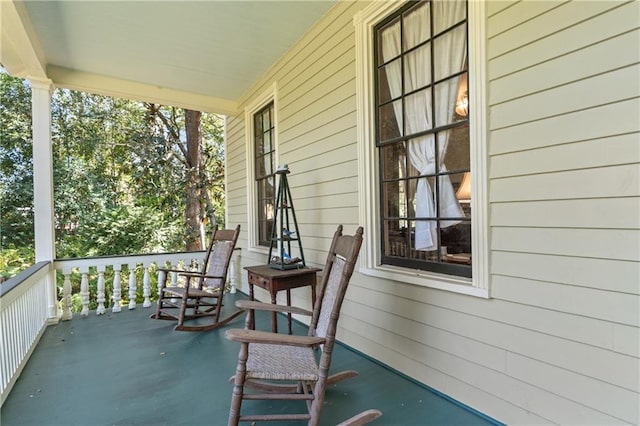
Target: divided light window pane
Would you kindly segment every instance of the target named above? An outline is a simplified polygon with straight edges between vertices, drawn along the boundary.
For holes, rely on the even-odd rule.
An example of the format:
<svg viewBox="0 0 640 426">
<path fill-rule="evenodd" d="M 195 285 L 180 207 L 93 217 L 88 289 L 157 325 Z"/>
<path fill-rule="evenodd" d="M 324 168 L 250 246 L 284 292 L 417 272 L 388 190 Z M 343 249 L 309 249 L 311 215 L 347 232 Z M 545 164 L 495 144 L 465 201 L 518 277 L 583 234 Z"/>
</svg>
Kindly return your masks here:
<svg viewBox="0 0 640 426">
<path fill-rule="evenodd" d="M 275 200 L 275 148 L 273 143 L 274 139 L 274 105 L 272 101 L 254 115 L 254 146 L 255 160 L 254 158 L 257 201 L 257 210 L 256 215 L 259 245 L 266 246 L 270 245 L 270 238 L 273 225 L 273 219 Z"/>
<path fill-rule="evenodd" d="M 470 193 L 465 188 L 471 177 L 468 114 L 467 71 L 467 2 L 462 0 L 410 2 L 375 28 L 376 75 L 376 142 L 379 152 L 381 206 L 379 211 L 382 236 L 381 263 L 466 277 L 471 277 L 471 208 Z"/>
</svg>

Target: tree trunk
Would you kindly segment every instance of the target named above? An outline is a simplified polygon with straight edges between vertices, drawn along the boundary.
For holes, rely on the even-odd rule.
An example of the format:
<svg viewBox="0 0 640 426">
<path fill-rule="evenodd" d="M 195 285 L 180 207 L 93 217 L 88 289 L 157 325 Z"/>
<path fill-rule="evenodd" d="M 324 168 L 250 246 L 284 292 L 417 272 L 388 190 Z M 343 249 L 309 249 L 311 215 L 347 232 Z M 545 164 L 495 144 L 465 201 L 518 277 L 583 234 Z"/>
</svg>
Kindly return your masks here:
<svg viewBox="0 0 640 426">
<path fill-rule="evenodd" d="M 200 175 L 201 155 L 200 144 L 201 146 L 201 111 L 185 110 L 185 121 L 187 145 L 187 162 L 188 166 L 186 192 L 185 232 L 186 250 L 188 251 L 203 250 L 201 235 L 201 220 L 202 216 Z"/>
</svg>

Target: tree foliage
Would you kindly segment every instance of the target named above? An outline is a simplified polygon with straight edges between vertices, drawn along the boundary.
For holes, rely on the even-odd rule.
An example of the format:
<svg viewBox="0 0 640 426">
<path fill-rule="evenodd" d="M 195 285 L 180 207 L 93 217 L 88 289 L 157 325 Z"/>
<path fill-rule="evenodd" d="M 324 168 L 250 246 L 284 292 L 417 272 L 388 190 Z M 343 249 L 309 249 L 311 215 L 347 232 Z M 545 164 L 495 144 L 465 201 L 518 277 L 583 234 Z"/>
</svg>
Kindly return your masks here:
<svg viewBox="0 0 640 426">
<path fill-rule="evenodd" d="M 4 249 L 13 249 L 23 251 L 32 252 L 34 244 L 33 229 L 34 224 L 33 211 L 33 178 L 31 122 L 31 91 L 29 87 L 23 80 L 12 78 L 0 72 L 0 247 Z"/>
<path fill-rule="evenodd" d="M 60 89 L 56 89 L 52 96 L 52 125 L 56 251 L 58 258 L 65 258 L 185 250 L 184 224 L 187 198 L 186 189 L 191 169 L 187 160 L 185 111 L 181 109 Z M 0 192 L 2 208 L 0 219 L 0 249 L 24 251 L 25 247 L 33 251 L 33 185 L 30 87 L 24 81 L 0 72 Z M 222 117 L 202 113 L 200 126 L 201 136 L 199 168 L 196 177 L 202 209 L 201 219 L 211 222 L 224 218 L 224 154 Z"/>
</svg>

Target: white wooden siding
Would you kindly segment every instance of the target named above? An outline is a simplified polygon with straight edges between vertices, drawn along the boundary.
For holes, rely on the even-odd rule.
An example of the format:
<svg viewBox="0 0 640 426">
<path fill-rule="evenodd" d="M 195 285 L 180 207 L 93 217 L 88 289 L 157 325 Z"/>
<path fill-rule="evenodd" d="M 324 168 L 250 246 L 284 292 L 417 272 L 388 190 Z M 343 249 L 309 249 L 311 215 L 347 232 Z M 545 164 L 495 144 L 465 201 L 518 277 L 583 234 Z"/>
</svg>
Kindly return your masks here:
<svg viewBox="0 0 640 426">
<path fill-rule="evenodd" d="M 490 154 L 496 154 L 586 140 L 606 138 L 614 135 L 631 134 L 636 135 L 640 130 L 640 124 L 637 119 L 640 109 L 640 100 L 636 98 L 587 110 L 582 110 L 559 116 L 505 128 L 493 130 L 491 134 L 491 142 L 489 146 Z M 567 126 L 568 121 L 572 126 Z"/>
<path fill-rule="evenodd" d="M 352 6 L 344 4 L 328 14 L 330 30 L 320 27 L 313 28 L 299 43 L 268 71 L 265 77 L 244 97 L 247 104 L 275 81 L 278 87 L 278 121 L 276 125 L 279 153 L 278 163 L 287 163 L 292 172 L 289 179 L 298 221 L 301 231 L 307 264 L 320 265 L 324 262 L 332 234 L 339 223 L 356 228 L 358 214 L 357 195 L 355 116 L 355 65 L 352 16 Z M 246 157 L 244 115 L 228 118 L 227 146 L 230 151 L 241 153 L 243 158 L 233 158 L 228 164 L 233 174 L 233 183 L 228 190 L 228 201 L 237 200 L 240 210 L 245 210 L 240 222 L 247 223 L 247 206 Z M 243 265 L 264 263 L 264 253 L 243 251 Z M 293 291 L 293 303 L 309 307 L 309 293 L 307 289 Z M 266 293 L 258 292 L 258 297 L 267 298 Z M 245 283 L 240 287 L 246 291 L 246 277 L 242 276 Z M 239 244 L 246 246 L 246 237 Z"/>
<path fill-rule="evenodd" d="M 588 1 L 552 0 L 554 1 L 528 1 L 520 5 L 516 4 L 489 17 L 491 21 L 487 29 L 489 44 L 488 58 L 492 59 L 505 53 L 519 50 L 524 46 L 527 50 L 531 44 L 564 31 L 571 27 L 592 19 L 602 13 L 615 8 L 627 2 L 614 0 Z M 571 49 L 572 43 L 582 44 L 582 41 L 566 37 L 559 38 L 565 45 L 563 54 Z M 558 57 L 550 52 L 545 55 L 541 55 L 541 59 L 546 60 Z M 599 41 L 604 37 L 596 37 Z"/>
<path fill-rule="evenodd" d="M 491 1 L 487 3 L 488 123 L 491 300 L 355 274 L 344 304 L 338 337 L 345 343 L 481 412 L 509 424 L 639 424 L 640 372 L 640 93 L 639 1 L 527 1 Z M 292 172 L 289 177 L 307 261 L 321 266 L 337 223 L 344 223 L 346 232 L 353 232 L 358 224 L 358 143 L 356 130 L 355 39 L 352 18 L 366 3 L 341 1 L 242 97 L 246 105 L 276 82 L 278 89 L 278 118 L 279 163 L 288 163 Z M 255 218 L 247 210 L 247 168 L 244 115 L 227 120 L 227 149 L 229 221 L 245 225 Z M 242 250 L 242 266 L 264 263 L 265 253 Z M 292 303 L 309 307 L 309 289 L 294 290 Z M 241 233 L 239 245 L 246 248 L 247 233 Z M 401 424 L 403 419 L 385 419 L 389 423 Z M 266 292 L 258 291 L 258 298 L 267 299 Z M 241 290 L 247 291 L 245 273 Z"/>
<path fill-rule="evenodd" d="M 555 87 L 556 81 L 541 82 L 537 79 L 539 86 L 545 86 L 544 90 L 533 93 L 505 102 L 493 105 L 490 123 L 490 127 L 496 129 L 563 115 L 571 112 L 608 104 L 628 99 L 633 93 L 637 93 L 640 82 L 637 78 L 640 71 L 640 66 L 635 65 L 621 68 L 616 70 Z M 522 88 L 523 93 L 536 90 L 538 87 Z M 523 80 L 528 81 L 531 77 L 522 76 Z M 540 70 L 534 69 L 533 73 L 537 74 Z M 623 85 L 618 83 L 622 81 L 627 83 Z M 501 82 L 496 82 L 495 86 L 499 86 Z M 511 91 L 508 87 L 502 90 Z M 633 58 L 636 63 L 637 58 Z"/>
<path fill-rule="evenodd" d="M 538 92 L 567 83 L 568 79 L 593 86 L 599 85 L 597 81 L 580 81 L 602 73 L 606 75 L 612 70 L 629 66 L 637 63 L 640 56 L 640 51 L 633 55 L 619 55 L 620 50 L 623 50 L 634 42 L 639 36 L 639 31 L 634 30 L 572 52 L 553 61 L 528 66 L 517 74 L 508 74 L 495 80 L 490 96 L 490 103 L 495 104 Z M 534 78 L 540 75 L 547 75 L 546 79 Z M 628 90 L 622 98 L 623 99 L 630 95 Z M 632 79 L 628 82 L 632 85 L 637 83 Z M 573 90 L 580 90 L 581 86 L 576 86 Z M 578 96 L 578 100 L 584 100 L 582 96 Z M 566 70 L 572 70 L 569 74 Z M 522 84 L 523 80 L 527 84 Z M 592 101 L 592 97 L 587 98 Z"/>
<path fill-rule="evenodd" d="M 631 163 L 626 165 L 544 173 L 510 178 L 493 179 L 490 183 L 492 191 L 492 202 L 564 199 L 606 198 L 619 197 L 637 197 L 640 182 L 638 163 Z M 631 156 L 629 161 L 633 161 Z"/>
<path fill-rule="evenodd" d="M 640 218 L 637 214 L 638 202 L 632 198 L 601 198 L 594 199 L 555 200 L 545 201 L 528 201 L 517 203 L 493 203 L 491 210 L 492 223 L 509 226 L 580 228 L 633 229 L 640 229 Z M 603 215 L 607 215 L 616 211 L 616 216 L 611 215 L 606 222 L 602 221 Z"/>
<path fill-rule="evenodd" d="M 582 257 L 557 256 L 549 254 L 538 254 L 523 252 L 509 252 L 497 251 L 492 254 L 492 273 L 496 274 L 521 277 L 570 285 L 597 288 L 613 291 L 635 294 L 640 294 L 637 277 L 639 272 L 638 263 L 614 259 L 602 259 Z M 624 279 L 615 279 L 615 277 L 627 277 Z"/>
<path fill-rule="evenodd" d="M 542 149 L 517 151 L 492 156 L 490 166 L 492 178 L 499 178 L 539 173 L 544 173 L 621 165 L 632 163 L 636 159 L 640 157 L 640 147 L 637 142 L 637 134 L 623 134 L 604 138 L 569 143 L 551 146 L 546 146 Z"/>
<path fill-rule="evenodd" d="M 529 43 L 526 49 L 511 50 L 508 55 L 499 56 L 498 52 L 491 51 L 492 56 L 491 78 L 497 78 L 505 76 L 515 71 L 522 70 L 549 60 L 549 58 L 561 58 L 565 55 L 591 45 L 597 44 L 637 28 L 637 18 L 640 13 L 640 5 L 636 2 L 621 2 L 602 1 L 598 2 L 589 2 L 588 7 L 596 7 L 601 14 L 597 19 L 577 19 L 573 16 L 566 17 L 566 25 L 557 32 L 543 32 L 546 36 Z M 504 15 L 504 19 L 514 19 L 505 13 L 492 16 L 492 28 L 499 17 Z M 568 3 L 566 6 L 573 8 L 582 8 L 586 2 Z M 576 10 L 569 10 L 571 15 Z M 499 31 L 493 31 L 494 36 Z M 580 73 L 579 69 L 573 71 Z M 499 2 L 490 2 L 494 4 Z"/>
<path fill-rule="evenodd" d="M 566 2 L 521 2 L 496 11 L 489 19 L 489 48 L 490 158 L 492 278 L 491 289 L 493 298 L 537 309 L 536 329 L 546 322 L 547 335 L 530 335 L 531 342 L 546 348 L 545 353 L 513 346 L 508 350 L 506 374 L 567 400 L 543 417 L 554 423 L 639 423 L 639 367 L 638 356 L 640 316 L 640 148 L 639 129 L 640 59 L 638 22 L 639 2 Z M 612 418 L 582 418 L 570 402 L 587 407 Z M 563 317 L 578 321 L 560 326 Z M 528 335 L 520 332 L 518 340 Z"/>
</svg>

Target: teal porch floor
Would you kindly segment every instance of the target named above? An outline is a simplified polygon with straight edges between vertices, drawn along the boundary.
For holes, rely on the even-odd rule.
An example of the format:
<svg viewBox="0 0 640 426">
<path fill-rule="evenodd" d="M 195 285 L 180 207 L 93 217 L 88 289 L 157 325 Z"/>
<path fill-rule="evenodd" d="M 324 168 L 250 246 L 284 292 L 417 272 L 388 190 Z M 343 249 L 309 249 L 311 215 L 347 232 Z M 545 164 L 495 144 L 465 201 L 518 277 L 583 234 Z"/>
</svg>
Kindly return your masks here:
<svg viewBox="0 0 640 426">
<path fill-rule="evenodd" d="M 206 332 L 175 332 L 172 322 L 148 319 L 153 310 L 139 307 L 134 310 L 100 316 L 77 317 L 72 320 L 48 327 L 36 349 L 1 409 L 0 423 L 4 426 L 30 425 L 47 426 L 138 425 L 226 425 L 232 388 L 228 380 L 235 370 L 239 344 L 224 339 L 224 329 L 243 327 L 243 315 L 237 318 L 223 328 Z M 360 375 L 331 387 L 327 391 L 321 421 L 322 425 L 333 425 L 369 408 L 379 408 L 384 414 L 371 425 L 486 425 L 497 424 L 458 405 L 342 345 L 337 345 L 334 353 L 331 372 L 354 368 Z M 271 406 L 274 412 L 295 410 L 296 406 L 291 403 L 249 401 L 252 407 Z M 306 334 L 305 326 L 294 322 L 294 334 Z M 258 317 L 258 324 L 270 325 L 269 317 Z M 285 317 L 279 317 L 279 327 L 285 328 Z M 231 309 L 232 301 L 227 299 L 227 309 Z"/>
</svg>

